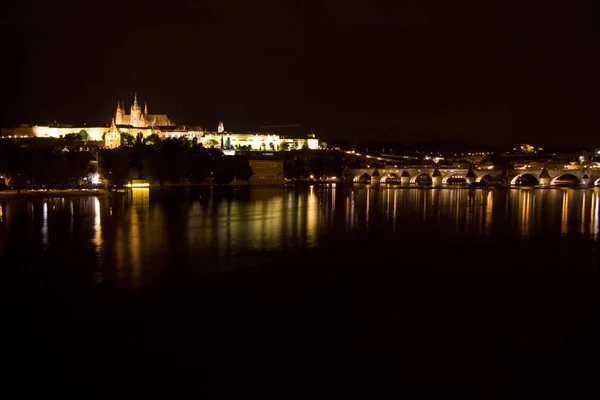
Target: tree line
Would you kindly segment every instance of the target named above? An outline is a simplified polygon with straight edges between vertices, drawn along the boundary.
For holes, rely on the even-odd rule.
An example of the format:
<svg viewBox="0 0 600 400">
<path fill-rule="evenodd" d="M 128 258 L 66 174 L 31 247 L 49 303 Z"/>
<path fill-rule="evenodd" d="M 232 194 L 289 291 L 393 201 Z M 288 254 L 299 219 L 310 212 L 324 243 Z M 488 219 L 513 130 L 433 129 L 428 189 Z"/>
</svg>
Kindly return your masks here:
<svg viewBox="0 0 600 400">
<path fill-rule="evenodd" d="M 235 179 L 245 181 L 249 180 L 253 173 L 250 167 L 248 157 L 243 155 L 229 156 L 224 156 L 220 149 L 205 148 L 202 144 L 195 140 L 191 141 L 185 138 L 174 138 L 160 139 L 157 134 L 144 138 L 142 134 L 138 134 L 133 140 L 130 135 L 123 137 L 125 145 L 115 149 L 103 149 L 99 151 L 98 158 L 99 168 L 104 178 L 117 186 L 121 186 L 131 179 L 143 179 L 155 184 L 163 185 L 168 182 L 173 183 L 189 182 L 195 184 L 211 179 L 218 184 L 229 184 Z"/>
<path fill-rule="evenodd" d="M 0 141 L 0 189 L 12 188 L 17 190 L 31 188 L 64 189 L 92 185 L 90 178 L 94 173 L 99 173 L 109 186 L 121 187 L 132 179 L 143 179 L 155 184 L 190 182 L 199 183 L 211 178 L 218 184 L 229 184 L 235 179 L 247 181 L 253 173 L 247 156 L 224 156 L 220 150 L 204 148 L 200 143 L 182 138 L 160 139 L 157 134 L 145 138 L 139 133 L 133 140 L 126 136 L 121 147 L 114 149 L 107 149 L 85 140 L 78 133 L 60 138 L 34 138 L 14 140 L 6 139 Z"/>
</svg>

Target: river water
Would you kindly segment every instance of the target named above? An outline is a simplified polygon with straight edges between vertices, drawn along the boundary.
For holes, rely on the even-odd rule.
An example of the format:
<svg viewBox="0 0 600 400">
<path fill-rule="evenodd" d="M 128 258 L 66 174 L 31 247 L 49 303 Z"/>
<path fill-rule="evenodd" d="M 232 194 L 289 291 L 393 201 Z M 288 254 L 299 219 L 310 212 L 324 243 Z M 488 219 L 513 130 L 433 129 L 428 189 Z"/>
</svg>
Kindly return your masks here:
<svg viewBox="0 0 600 400">
<path fill-rule="evenodd" d="M 26 383 L 33 380 L 61 390 L 86 392 L 119 385 L 143 392 L 190 390 L 216 398 L 232 390 L 261 394 L 283 384 L 287 394 L 312 386 L 352 389 L 354 380 L 396 382 L 428 392 L 455 388 L 480 394 L 510 393 L 517 387 L 565 376 L 584 379 L 599 367 L 586 367 L 597 353 L 598 255 L 600 232 L 600 189 L 569 189 L 369 188 L 328 186 L 297 191 L 285 189 L 191 189 L 165 190 L 137 189 L 126 195 L 0 201 L 0 248 L 9 341 L 10 380 L 32 390 Z"/>
</svg>

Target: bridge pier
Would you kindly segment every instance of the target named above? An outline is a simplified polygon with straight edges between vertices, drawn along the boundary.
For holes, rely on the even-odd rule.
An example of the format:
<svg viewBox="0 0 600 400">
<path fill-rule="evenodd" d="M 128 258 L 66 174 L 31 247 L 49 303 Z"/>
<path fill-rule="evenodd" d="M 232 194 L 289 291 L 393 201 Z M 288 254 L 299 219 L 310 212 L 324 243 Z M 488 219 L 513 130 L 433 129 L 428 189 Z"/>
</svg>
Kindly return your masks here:
<svg viewBox="0 0 600 400">
<path fill-rule="evenodd" d="M 400 178 L 401 184 L 401 186 L 410 186 L 410 175 L 407 170 L 403 170 L 403 171 Z"/>
<path fill-rule="evenodd" d="M 375 170 L 372 175 L 371 178 L 371 187 L 379 187 L 380 179 L 381 179 L 380 174 L 378 170 Z"/>
<path fill-rule="evenodd" d="M 432 176 L 432 185 L 435 186 L 442 186 L 443 180 L 443 178 L 439 170 L 439 169 L 436 168 L 433 173 Z"/>
<path fill-rule="evenodd" d="M 476 180 L 476 176 L 472 169 L 471 170 L 470 168 L 465 177 L 466 184 L 469 185 L 473 184 Z"/>
<path fill-rule="evenodd" d="M 545 167 L 540 175 L 539 182 L 539 184 L 542 186 L 550 186 L 551 178 L 546 168 Z"/>
<path fill-rule="evenodd" d="M 585 173 L 584 174 L 581 181 L 581 185 L 585 187 L 588 187 L 590 184 L 589 174 Z"/>
</svg>

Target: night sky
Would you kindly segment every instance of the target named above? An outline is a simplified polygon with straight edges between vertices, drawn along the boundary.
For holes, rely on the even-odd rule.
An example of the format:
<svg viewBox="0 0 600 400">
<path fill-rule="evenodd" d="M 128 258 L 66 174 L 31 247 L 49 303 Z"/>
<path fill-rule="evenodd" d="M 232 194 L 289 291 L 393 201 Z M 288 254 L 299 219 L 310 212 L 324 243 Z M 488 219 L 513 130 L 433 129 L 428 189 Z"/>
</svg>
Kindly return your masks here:
<svg viewBox="0 0 600 400">
<path fill-rule="evenodd" d="M 600 6 L 597 1 L 569 0 L 564 2 L 488 0 L 457 1 L 425 0 L 383 2 L 374 0 L 256 1 L 231 0 L 207 1 L 106 1 L 90 3 L 81 1 L 8 0 L 3 2 L 0 39 L 3 53 L 2 127 L 55 121 L 66 123 L 109 124 L 119 99 L 129 108 L 134 92 L 149 105 L 149 113 L 167 113 L 175 122 L 214 130 L 221 119 L 228 131 L 257 130 L 262 125 L 301 124 L 321 137 L 360 140 L 371 138 L 409 142 L 425 139 L 462 139 L 489 144 L 527 141 L 542 144 L 567 141 L 600 148 L 600 60 L 598 56 Z"/>
</svg>

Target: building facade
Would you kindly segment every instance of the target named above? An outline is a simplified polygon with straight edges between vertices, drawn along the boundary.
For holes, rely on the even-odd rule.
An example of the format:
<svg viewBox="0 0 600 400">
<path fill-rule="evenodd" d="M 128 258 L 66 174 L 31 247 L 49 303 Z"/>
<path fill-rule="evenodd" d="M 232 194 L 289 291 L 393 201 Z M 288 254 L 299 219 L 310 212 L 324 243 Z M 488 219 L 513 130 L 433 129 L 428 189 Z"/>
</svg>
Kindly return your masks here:
<svg viewBox="0 0 600 400">
<path fill-rule="evenodd" d="M 249 181 L 250 185 L 284 185 L 283 159 L 269 153 L 262 153 L 262 154 L 249 157 L 249 164 L 253 171 L 253 174 Z"/>
<path fill-rule="evenodd" d="M 44 138 L 59 138 L 69 134 L 85 131 L 92 141 L 103 141 L 106 147 L 112 148 L 120 146 L 122 142 L 121 135 L 126 133 L 135 137 L 141 133 L 144 138 L 156 133 L 161 139 L 174 138 L 185 138 L 189 140 L 194 140 L 208 148 L 221 148 L 227 150 L 227 154 L 240 150 L 263 151 L 282 151 L 298 149 L 319 149 L 319 141 L 312 132 L 302 138 L 298 132 L 294 136 L 284 135 L 275 131 L 263 132 L 226 132 L 223 122 L 219 122 L 217 131 L 206 131 L 198 127 L 175 126 L 166 114 L 148 114 L 147 105 L 142 112 L 135 94 L 129 115 L 125 113 L 125 109 L 122 103 L 118 102 L 117 110 L 110 126 L 102 127 L 74 126 L 69 125 L 55 126 L 31 126 L 25 125 L 15 128 L 2 128 L 1 137 L 14 138 L 39 137 Z"/>
<path fill-rule="evenodd" d="M 112 119 L 112 123 L 110 128 L 105 134 L 105 147 L 111 149 L 120 147 L 121 143 L 121 134 L 116 126 L 115 119 Z"/>
<path fill-rule="evenodd" d="M 130 126 L 138 128 L 144 128 L 162 126 L 174 126 L 175 124 L 170 120 L 166 114 L 148 114 L 148 108 L 146 102 L 143 111 L 142 110 L 138 103 L 137 96 L 137 92 L 134 96 L 134 102 L 130 109 L 130 113 L 126 115 L 124 104 L 118 101 L 115 117 L 115 124 L 118 125 Z"/>
</svg>

